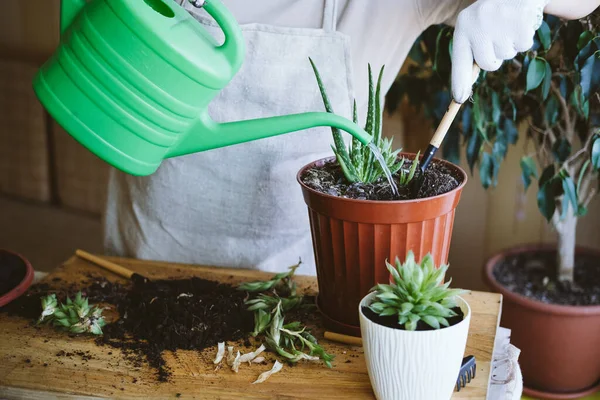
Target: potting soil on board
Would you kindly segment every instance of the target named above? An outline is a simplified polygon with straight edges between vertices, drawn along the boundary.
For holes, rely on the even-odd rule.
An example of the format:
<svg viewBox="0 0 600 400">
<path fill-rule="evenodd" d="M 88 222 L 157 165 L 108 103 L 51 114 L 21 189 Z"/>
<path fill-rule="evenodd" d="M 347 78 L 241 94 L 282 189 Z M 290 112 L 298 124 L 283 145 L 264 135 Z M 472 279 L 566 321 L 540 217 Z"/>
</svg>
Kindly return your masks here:
<svg viewBox="0 0 600 400">
<path fill-rule="evenodd" d="M 398 200 L 407 200 L 431 197 L 449 192 L 459 186 L 461 182 L 441 163 L 432 162 L 427 169 L 422 183 L 415 194 L 411 189 L 410 184 L 404 186 L 399 184 L 398 174 L 394 174 L 393 178 L 397 186 L 398 194 L 394 196 L 391 186 L 385 178 L 379 180 L 374 183 L 348 183 L 337 161 L 329 161 L 320 166 L 307 169 L 301 177 L 302 182 L 311 188 L 320 192 L 334 196 L 362 200 L 377 200 L 381 201 Z M 413 163 L 407 159 L 402 169 L 408 170 Z M 413 179 L 418 179 L 420 172 L 418 168 Z"/>
<path fill-rule="evenodd" d="M 559 282 L 556 278 L 556 253 L 526 253 L 509 256 L 494 267 L 493 273 L 497 281 L 511 291 L 535 300 L 550 304 L 578 306 L 595 305 L 600 305 L 600 260 L 590 255 L 576 255 L 575 264 L 575 284 L 573 285 L 569 282 Z"/>
<path fill-rule="evenodd" d="M 1 251 L 0 252 L 0 297 L 13 289 L 22 282 L 26 274 L 26 265 L 20 258 L 15 255 Z"/>
<path fill-rule="evenodd" d="M 146 282 L 138 281 L 128 286 L 112 283 L 104 278 L 93 278 L 92 284 L 81 290 L 83 295 L 88 297 L 91 304 L 105 305 L 110 304 L 115 306 L 121 318 L 103 327 L 103 335 L 95 338 L 97 345 L 105 345 L 120 349 L 128 360 L 138 367 L 145 362 L 157 372 L 158 381 L 167 381 L 170 376 L 170 371 L 162 355 L 165 350 L 175 351 L 179 349 L 192 350 L 202 350 L 223 341 L 230 342 L 248 337 L 254 326 L 253 314 L 245 309 L 244 300 L 246 293 L 238 290 L 233 286 L 198 278 L 175 280 L 161 280 Z M 25 295 L 0 310 L 13 315 L 18 315 L 35 321 L 41 313 L 40 297 L 55 292 L 59 301 L 64 301 L 68 292 L 72 298 L 79 289 L 73 285 L 67 289 L 54 290 L 50 284 L 33 285 Z"/>
</svg>

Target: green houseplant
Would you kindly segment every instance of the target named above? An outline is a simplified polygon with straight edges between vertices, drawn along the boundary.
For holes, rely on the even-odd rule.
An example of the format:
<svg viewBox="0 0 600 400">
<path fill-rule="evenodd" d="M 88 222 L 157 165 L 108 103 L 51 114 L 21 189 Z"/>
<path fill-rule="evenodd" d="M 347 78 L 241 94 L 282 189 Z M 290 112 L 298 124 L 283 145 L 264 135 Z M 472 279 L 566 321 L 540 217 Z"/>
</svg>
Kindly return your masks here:
<svg viewBox="0 0 600 400">
<path fill-rule="evenodd" d="M 505 295 L 502 324 L 512 329 L 512 341 L 523 350 L 520 359 L 527 393 L 546 398 L 553 393 L 571 394 L 574 398 L 594 389 L 600 378 L 600 352 L 595 349 L 600 331 L 600 312 L 596 263 L 600 254 L 592 250 L 575 247 L 577 219 L 585 216 L 589 205 L 598 189 L 600 158 L 600 18 L 597 12 L 581 20 L 567 22 L 548 15 L 536 34 L 533 48 L 504 63 L 498 71 L 483 74 L 474 89 L 471 101 L 464 105 L 446 139 L 442 154 L 448 159 L 457 162 L 460 146 L 466 146 L 466 155 L 471 171 L 477 168 L 484 188 L 495 187 L 499 170 L 509 148 L 524 134 L 535 150 L 520 159 L 524 190 L 536 190 L 538 209 L 557 232 L 556 246 L 529 245 L 511 249 L 492 257 L 486 265 L 485 276 L 488 284 Z M 452 27 L 441 25 L 432 27 L 417 40 L 411 52 L 412 63 L 407 74 L 398 78 L 390 92 L 388 108 L 394 110 L 399 101 L 406 98 L 435 123 L 443 114 L 449 94 L 450 55 L 452 50 Z"/>
<path fill-rule="evenodd" d="M 423 184 L 415 190 L 410 183 L 420 172 L 417 167 L 418 154 L 407 154 L 393 149 L 391 140 L 382 136 L 381 78 L 385 69 L 380 70 L 378 80 L 374 79 L 369 67 L 369 93 L 365 130 L 372 135 L 385 163 L 390 170 L 398 192 L 394 194 L 371 150 L 353 139 L 347 147 L 339 130 L 332 128 L 334 156 L 309 163 L 300 170 L 297 176 L 308 210 L 319 285 L 318 306 L 323 315 L 327 329 L 346 334 L 360 336 L 358 306 L 361 300 L 376 283 L 386 282 L 390 273 L 385 267 L 385 259 L 404 258 L 411 249 L 419 260 L 429 252 L 437 266 L 447 261 L 455 210 L 467 178 L 466 172 L 456 165 L 437 159 L 430 165 Z M 316 88 L 328 112 L 337 112 L 331 106 L 316 63 L 311 60 L 317 83 Z M 355 105 L 353 112 L 355 123 L 357 119 Z"/>
<path fill-rule="evenodd" d="M 377 284 L 370 293 L 363 298 L 360 305 L 360 322 L 366 363 L 371 383 L 377 399 L 391 398 L 413 400 L 445 399 L 451 397 L 460 368 L 466 345 L 471 317 L 470 307 L 462 296 L 466 291 L 449 288 L 451 280 L 442 283 L 449 265 L 436 266 L 430 254 L 423 257 L 420 263 L 416 261 L 413 252 L 409 251 L 405 261 L 396 258 L 395 265 L 386 262 L 387 269 L 392 277 L 390 284 Z M 406 360 L 411 360 L 408 369 Z"/>
</svg>

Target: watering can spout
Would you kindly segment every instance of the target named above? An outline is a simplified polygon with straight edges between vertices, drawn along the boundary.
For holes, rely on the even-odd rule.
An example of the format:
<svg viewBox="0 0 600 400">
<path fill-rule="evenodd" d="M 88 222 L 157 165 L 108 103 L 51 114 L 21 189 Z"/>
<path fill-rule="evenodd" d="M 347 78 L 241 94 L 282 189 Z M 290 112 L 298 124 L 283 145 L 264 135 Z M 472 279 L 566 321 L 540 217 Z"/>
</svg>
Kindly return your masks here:
<svg viewBox="0 0 600 400">
<path fill-rule="evenodd" d="M 334 127 L 349 133 L 366 146 L 374 139 L 365 130 L 349 120 L 336 114 L 324 112 L 309 112 L 303 113 L 225 123 L 216 123 L 205 113 L 184 138 L 182 142 L 169 152 L 168 157 L 174 157 L 237 144 L 321 126 Z"/>
<path fill-rule="evenodd" d="M 84 7 L 86 4 L 86 0 L 61 0 L 60 13 L 60 31 L 62 35 L 67 30 L 78 14 Z"/>
</svg>

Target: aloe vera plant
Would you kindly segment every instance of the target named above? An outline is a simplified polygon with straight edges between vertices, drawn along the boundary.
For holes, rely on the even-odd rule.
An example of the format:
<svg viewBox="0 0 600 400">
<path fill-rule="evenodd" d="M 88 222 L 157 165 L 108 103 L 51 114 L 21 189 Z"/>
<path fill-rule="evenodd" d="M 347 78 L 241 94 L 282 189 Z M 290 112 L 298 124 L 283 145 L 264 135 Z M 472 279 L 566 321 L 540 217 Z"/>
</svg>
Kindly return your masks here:
<svg viewBox="0 0 600 400">
<path fill-rule="evenodd" d="M 376 87 L 374 85 L 374 81 L 370 63 L 368 67 L 369 75 L 369 94 L 366 124 L 364 130 L 373 137 L 373 142 L 381 153 L 384 161 L 392 175 L 400 171 L 400 185 L 406 185 L 413 178 L 418 162 L 413 162 L 409 171 L 402 170 L 405 160 L 397 156 L 402 149 L 392 150 L 393 138 L 382 138 L 382 120 L 383 110 L 381 104 L 381 82 L 385 66 L 380 69 Z M 334 141 L 332 149 L 347 181 L 351 183 L 373 183 L 386 175 L 370 148 L 353 137 L 347 149 L 339 128 L 331 127 Z M 309 59 L 311 63 L 324 104 L 326 111 L 332 113 L 334 112 L 324 86 L 319 72 L 313 60 Z M 358 124 L 358 119 L 356 101 L 354 101 L 353 110 L 353 122 Z M 419 160 L 418 155 L 414 160 Z"/>
<path fill-rule="evenodd" d="M 56 327 L 61 328 L 73 333 L 91 333 L 97 335 L 102 335 L 102 328 L 105 324 L 105 320 L 102 316 L 102 308 L 89 305 L 88 299 L 82 297 L 82 293 L 78 292 L 72 301 L 68 296 L 65 303 L 59 305 L 55 293 L 41 298 L 42 313 L 38 321 L 40 323 L 49 323 Z"/>
<path fill-rule="evenodd" d="M 409 251 L 404 264 L 396 257 L 395 266 L 386 261 L 386 265 L 393 278 L 393 284 L 378 284 L 372 290 L 376 291 L 376 300 L 368 307 L 379 316 L 392 316 L 397 315 L 399 325 L 403 325 L 405 330 L 415 331 L 417 327 L 417 323 L 421 321 L 435 329 L 450 325 L 447 319 L 458 315 L 453 309 L 457 306 L 455 297 L 467 291 L 460 289 L 449 289 L 451 280 L 441 285 L 449 265 L 442 265 L 437 269 L 434 264 L 433 259 L 429 253 L 422 259 L 421 263 L 416 262 L 413 252 Z"/>
</svg>

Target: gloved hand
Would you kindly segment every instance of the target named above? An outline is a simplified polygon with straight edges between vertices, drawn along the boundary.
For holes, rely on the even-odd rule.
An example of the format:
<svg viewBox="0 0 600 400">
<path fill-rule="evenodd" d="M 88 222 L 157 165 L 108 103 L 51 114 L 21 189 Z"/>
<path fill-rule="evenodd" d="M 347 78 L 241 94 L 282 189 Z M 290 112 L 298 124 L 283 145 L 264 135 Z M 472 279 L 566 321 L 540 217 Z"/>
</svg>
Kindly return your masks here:
<svg viewBox="0 0 600 400">
<path fill-rule="evenodd" d="M 459 103 L 464 103 L 470 96 L 472 92 L 472 65 L 474 61 L 485 71 L 494 71 L 499 69 L 503 61 L 514 58 L 518 52 L 528 51 L 533 45 L 534 36 L 543 19 L 543 10 L 550 0 L 478 0 L 458 14 L 453 41 L 452 58 L 452 92 L 454 100 Z"/>
</svg>

